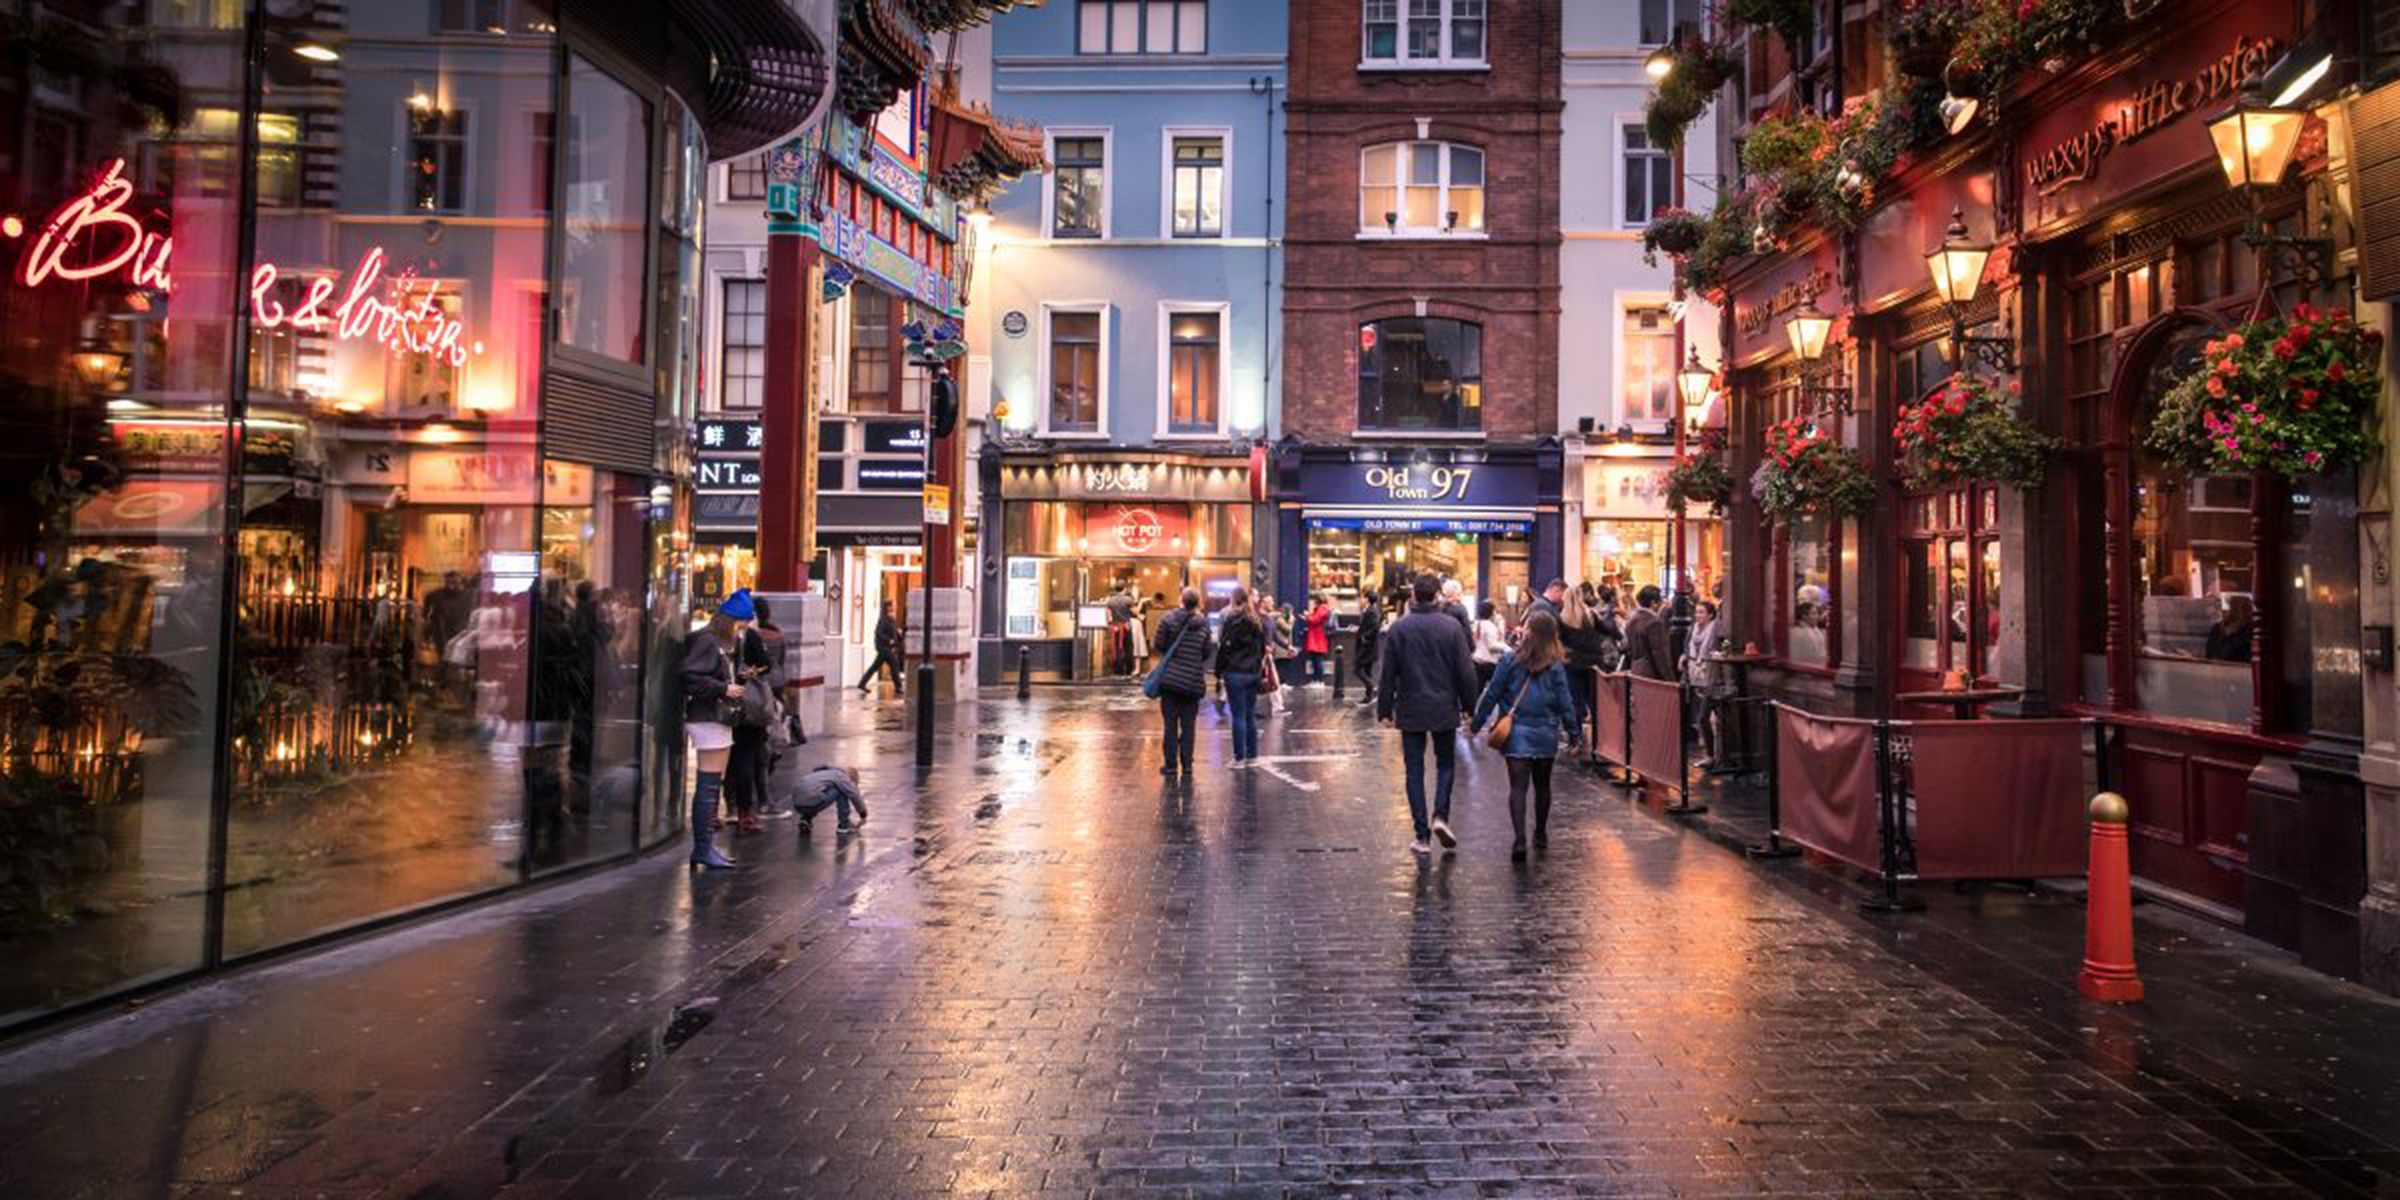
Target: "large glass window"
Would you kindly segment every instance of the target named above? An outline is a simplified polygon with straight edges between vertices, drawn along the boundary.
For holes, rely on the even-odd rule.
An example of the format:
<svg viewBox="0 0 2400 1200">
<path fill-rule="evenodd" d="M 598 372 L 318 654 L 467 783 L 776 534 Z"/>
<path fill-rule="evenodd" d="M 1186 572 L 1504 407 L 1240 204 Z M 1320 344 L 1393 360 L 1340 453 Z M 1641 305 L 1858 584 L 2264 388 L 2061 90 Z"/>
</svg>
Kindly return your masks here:
<svg viewBox="0 0 2400 1200">
<path fill-rule="evenodd" d="M 1624 313 L 1620 419 L 1629 422 L 1664 422 L 1674 419 L 1679 402 L 1676 378 L 1677 327 L 1665 308 L 1657 306 L 1630 306 Z"/>
<path fill-rule="evenodd" d="M 1444 318 L 1385 318 L 1360 326 L 1358 427 L 1363 430 L 1473 431 L 1481 429 L 1481 325 Z"/>
<path fill-rule="evenodd" d="M 1052 432 L 1086 433 L 1099 431 L 1101 403 L 1101 312 L 1062 310 L 1049 313 L 1049 383 L 1048 430 Z"/>
<path fill-rule="evenodd" d="M 1362 0 L 1361 67 L 1478 67 L 1484 64 L 1486 53 L 1486 0 Z"/>
<path fill-rule="evenodd" d="M 721 306 L 720 347 L 721 406 L 727 409 L 756 409 L 762 405 L 764 386 L 766 283 L 763 279 L 728 279 L 723 282 L 723 302 Z"/>
<path fill-rule="evenodd" d="M 1207 50 L 1208 5 L 1205 0 L 1078 0 L 1078 52 L 1084 54 L 1200 54 Z"/>
<path fill-rule="evenodd" d="M 1424 141 L 1373 145 L 1362 151 L 1360 226 L 1363 233 L 1419 236 L 1481 231 L 1484 227 L 1484 157 L 1479 149 L 1450 143 Z"/>
<path fill-rule="evenodd" d="M 1220 387 L 1221 375 L 1220 344 L 1222 315 L 1218 310 L 1171 312 L 1168 318 L 1168 428 L 1171 433 L 1215 433 L 1219 427 L 1221 418 Z"/>
<path fill-rule="evenodd" d="M 1646 126 L 1638 121 L 1622 124 L 1620 131 L 1623 148 L 1623 160 L 1621 166 L 1623 224 L 1630 229 L 1647 226 L 1658 212 L 1672 205 L 1675 197 L 1674 159 L 1667 151 L 1652 144 Z"/>
<path fill-rule="evenodd" d="M 1176 137 L 1172 140 L 1171 234 L 1176 237 L 1216 237 L 1224 234 L 1225 178 L 1224 138 L 1215 135 Z"/>
<path fill-rule="evenodd" d="M 1062 238 L 1094 238 L 1103 236 L 1105 228 L 1105 140 L 1097 135 L 1056 138 L 1052 152 L 1052 207 L 1051 236 Z"/>
<path fill-rule="evenodd" d="M 646 363 L 645 241 L 650 225 L 648 198 L 651 179 L 652 105 L 607 72 L 577 55 L 569 57 L 563 224 L 559 273 L 561 340 L 569 346 L 632 364 Z"/>
<path fill-rule="evenodd" d="M 1830 665 L 1830 635 L 1835 623 L 1829 522 L 1821 515 L 1809 515 L 1793 520 L 1786 528 L 1790 588 L 1784 657 L 1791 662 L 1814 665 Z"/>
</svg>

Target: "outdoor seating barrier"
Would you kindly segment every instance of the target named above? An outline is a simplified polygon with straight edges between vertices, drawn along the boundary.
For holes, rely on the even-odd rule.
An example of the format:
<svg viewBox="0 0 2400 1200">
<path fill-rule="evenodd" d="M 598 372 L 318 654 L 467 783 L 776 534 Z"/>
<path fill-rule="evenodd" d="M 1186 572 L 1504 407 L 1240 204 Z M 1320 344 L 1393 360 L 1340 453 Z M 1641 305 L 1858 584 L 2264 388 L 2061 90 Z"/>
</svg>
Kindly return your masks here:
<svg viewBox="0 0 2400 1200">
<path fill-rule="evenodd" d="M 1678 816 L 1705 812 L 1707 806 L 1693 803 L 1689 785 L 1686 692 L 1679 682 L 1655 680 L 1619 672 L 1598 674 L 1594 696 L 1592 742 L 1595 757 L 1606 766 L 1624 768 L 1626 777 L 1612 780 L 1622 786 L 1637 785 L 1645 780 L 1673 788 L 1677 799 L 1665 810 Z"/>
<path fill-rule="evenodd" d="M 1863 905 L 1876 911 L 1907 911 L 1922 906 L 1901 892 L 1902 882 L 1921 879 L 2026 879 L 2084 875 L 2082 738 L 2088 722 L 2068 720 L 1910 722 L 1826 717 L 1776 703 L 1770 843 L 1783 838 L 1879 876 L 1880 894 Z"/>
</svg>

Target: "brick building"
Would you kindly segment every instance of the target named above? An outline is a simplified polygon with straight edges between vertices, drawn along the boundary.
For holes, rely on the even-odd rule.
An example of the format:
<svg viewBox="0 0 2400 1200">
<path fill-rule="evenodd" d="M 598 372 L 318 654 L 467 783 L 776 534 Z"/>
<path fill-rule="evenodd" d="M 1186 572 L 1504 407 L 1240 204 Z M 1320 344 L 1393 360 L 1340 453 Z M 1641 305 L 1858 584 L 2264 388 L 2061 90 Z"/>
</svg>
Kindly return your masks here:
<svg viewBox="0 0 2400 1200">
<path fill-rule="evenodd" d="M 1454 578 L 1489 599 L 1521 595 L 1562 568 L 1557 372 L 1559 292 L 1560 0 L 1500 5 L 1481 0 L 1357 0 L 1291 5 L 1282 421 L 1276 456 L 1277 590 L 1287 601 L 1324 591 L 1346 616 L 1360 597 L 1423 569 Z"/>
</svg>

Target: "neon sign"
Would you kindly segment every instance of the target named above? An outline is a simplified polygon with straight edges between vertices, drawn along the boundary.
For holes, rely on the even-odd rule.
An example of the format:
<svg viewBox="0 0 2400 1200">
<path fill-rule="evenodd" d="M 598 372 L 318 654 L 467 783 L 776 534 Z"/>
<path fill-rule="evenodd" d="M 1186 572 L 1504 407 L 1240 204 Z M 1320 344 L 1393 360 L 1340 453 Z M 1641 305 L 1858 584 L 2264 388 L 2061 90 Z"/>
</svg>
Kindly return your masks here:
<svg viewBox="0 0 2400 1200">
<path fill-rule="evenodd" d="M 326 332 L 341 340 L 370 340 L 396 352 L 426 355 L 456 368 L 483 351 L 483 342 L 467 337 L 464 323 L 441 308 L 435 286 L 412 293 L 413 271 L 385 280 L 386 253 L 379 246 L 366 251 L 348 274 L 346 288 L 333 276 L 309 276 L 303 296 L 289 308 L 276 295 L 284 268 L 262 261 L 252 273 L 249 291 L 252 319 L 261 330 L 288 327 L 309 332 Z M 124 159 L 111 160 L 88 190 L 60 206 L 43 224 L 20 263 L 16 280 L 31 289 L 55 280 L 74 283 L 118 275 L 132 287 L 169 292 L 172 236 L 146 229 L 140 219 L 124 210 L 135 189 L 124 176 Z M 11 215 L 0 219 L 0 234 L 13 239 L 24 235 L 25 223 Z"/>
</svg>

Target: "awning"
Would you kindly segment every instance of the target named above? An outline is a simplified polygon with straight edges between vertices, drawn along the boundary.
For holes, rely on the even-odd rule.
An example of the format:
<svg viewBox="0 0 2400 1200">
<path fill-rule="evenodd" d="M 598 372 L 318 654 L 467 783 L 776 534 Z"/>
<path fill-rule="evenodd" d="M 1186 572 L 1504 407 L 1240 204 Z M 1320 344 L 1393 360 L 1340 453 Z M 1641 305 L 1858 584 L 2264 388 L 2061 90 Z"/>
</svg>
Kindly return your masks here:
<svg viewBox="0 0 2400 1200">
<path fill-rule="evenodd" d="M 137 535 L 214 536 L 219 530 L 223 484 L 213 480 L 141 479 L 85 502 L 76 513 L 73 530 L 78 536 Z"/>
</svg>

